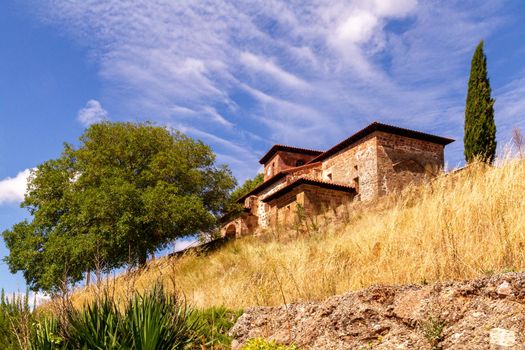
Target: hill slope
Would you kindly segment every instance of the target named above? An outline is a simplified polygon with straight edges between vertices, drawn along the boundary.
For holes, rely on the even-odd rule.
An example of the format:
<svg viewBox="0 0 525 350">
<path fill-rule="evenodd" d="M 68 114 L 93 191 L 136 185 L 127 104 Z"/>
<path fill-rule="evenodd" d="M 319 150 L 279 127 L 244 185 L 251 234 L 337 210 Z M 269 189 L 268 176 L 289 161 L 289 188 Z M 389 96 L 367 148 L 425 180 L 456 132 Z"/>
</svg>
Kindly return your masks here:
<svg viewBox="0 0 525 350">
<path fill-rule="evenodd" d="M 401 195 L 382 198 L 380 202 L 349 209 L 345 217 L 323 226 L 306 220 L 300 227 L 268 233 L 264 236 L 239 239 L 205 255 L 190 254 L 182 257 L 164 258 L 151 262 L 145 270 L 118 278 L 110 284 L 116 296 L 124 296 L 132 289 L 149 287 L 158 279 L 183 291 L 190 302 L 197 306 L 225 305 L 234 309 L 260 305 L 278 305 L 304 300 L 320 299 L 377 284 L 424 284 L 436 281 L 468 279 L 502 271 L 525 270 L 525 161 L 509 161 L 498 167 L 473 166 L 456 174 L 440 177 L 425 187 L 408 189 Z M 77 302 L 90 298 L 91 290 L 85 290 L 73 296 Z"/>
</svg>

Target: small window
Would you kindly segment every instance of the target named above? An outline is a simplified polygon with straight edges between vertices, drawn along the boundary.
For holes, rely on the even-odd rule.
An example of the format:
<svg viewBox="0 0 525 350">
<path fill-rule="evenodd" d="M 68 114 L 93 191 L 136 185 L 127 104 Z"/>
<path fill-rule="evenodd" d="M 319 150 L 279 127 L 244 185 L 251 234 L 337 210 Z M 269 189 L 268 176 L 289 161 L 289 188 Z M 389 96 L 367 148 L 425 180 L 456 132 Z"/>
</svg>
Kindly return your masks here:
<svg viewBox="0 0 525 350">
<path fill-rule="evenodd" d="M 332 175 L 330 172 L 328 175 L 327 173 L 327 178 L 330 180 L 332 180 Z"/>
<path fill-rule="evenodd" d="M 304 160 L 297 160 L 295 164 L 296 167 L 301 166 L 305 164 Z"/>
<path fill-rule="evenodd" d="M 353 184 L 355 188 L 357 193 L 359 193 L 359 177 L 355 177 L 353 180 Z"/>
<path fill-rule="evenodd" d="M 357 171 L 358 171 L 358 166 L 356 165 L 354 165 L 354 170 Z"/>
</svg>

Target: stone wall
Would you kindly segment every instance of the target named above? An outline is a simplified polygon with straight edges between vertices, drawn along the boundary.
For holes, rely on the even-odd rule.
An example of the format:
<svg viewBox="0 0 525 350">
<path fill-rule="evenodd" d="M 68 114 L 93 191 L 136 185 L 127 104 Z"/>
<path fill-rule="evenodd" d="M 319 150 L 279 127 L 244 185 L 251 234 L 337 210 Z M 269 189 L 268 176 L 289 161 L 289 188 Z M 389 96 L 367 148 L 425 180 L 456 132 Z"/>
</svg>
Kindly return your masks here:
<svg viewBox="0 0 525 350">
<path fill-rule="evenodd" d="M 302 166 L 288 174 L 257 194 L 246 199 L 245 205 L 251 212 L 239 222 L 234 222 L 240 235 L 253 231 L 255 227 L 264 228 L 277 224 L 282 225 L 294 222 L 299 204 L 304 209 L 306 215 L 315 215 L 327 208 L 337 208 L 351 197 L 348 193 L 324 189 L 309 185 L 301 185 L 287 194 L 267 204 L 260 200 L 299 178 L 304 177 L 338 183 L 355 187 L 361 200 L 368 201 L 386 193 L 398 191 L 410 184 L 419 184 L 429 178 L 438 174 L 444 163 L 444 146 L 426 141 L 376 131 L 341 150 L 321 162 Z M 278 151 L 265 165 L 265 182 L 279 172 L 295 168 L 298 160 L 307 162 L 315 156 L 297 153 Z"/>
<path fill-rule="evenodd" d="M 247 235 L 254 233 L 258 226 L 257 217 L 249 213 L 242 213 L 238 218 L 233 219 L 227 223 L 222 225 L 220 232 L 222 237 L 239 237 Z"/>
<path fill-rule="evenodd" d="M 444 164 L 444 146 L 429 142 L 381 132 L 376 132 L 375 134 L 377 141 L 377 157 L 379 188 L 379 195 L 383 195 L 389 192 L 393 192 L 398 191 L 410 184 L 420 184 L 432 177 L 436 176 L 441 171 Z"/>
<path fill-rule="evenodd" d="M 322 179 L 328 181 L 333 181 L 337 183 L 353 186 L 355 186 L 362 200 L 368 200 L 377 196 L 379 191 L 378 181 L 377 160 L 377 142 L 373 133 L 355 143 L 350 145 L 322 162 Z"/>
<path fill-rule="evenodd" d="M 305 193 L 304 206 L 305 214 L 310 215 L 315 215 L 323 213 L 330 210 L 334 210 L 342 205 L 350 203 L 354 199 L 354 194 L 311 186 L 306 186 L 304 193 Z"/>
<path fill-rule="evenodd" d="M 258 193 L 258 199 L 256 203 L 255 202 L 258 221 L 258 225 L 263 228 L 269 227 L 268 213 L 269 209 L 269 205 L 261 201 L 262 198 L 275 192 L 283 187 L 289 182 L 286 177 L 274 183 L 274 185 L 267 188 Z"/>
<path fill-rule="evenodd" d="M 326 189 L 311 185 L 304 184 L 295 188 L 288 193 L 268 203 L 269 209 L 268 215 L 270 226 L 282 226 L 293 225 L 298 219 L 299 210 L 301 210 L 303 215 L 310 218 L 330 210 L 334 210 L 342 205 L 350 203 L 355 195 L 345 192 Z"/>
<path fill-rule="evenodd" d="M 260 227 L 264 228 L 270 225 L 268 214 L 270 209 L 269 205 L 261 201 L 261 199 L 279 190 L 288 184 L 301 177 L 307 177 L 316 179 L 320 179 L 321 169 L 321 164 L 312 164 L 301 168 L 288 175 L 271 186 L 257 194 L 257 200 L 249 199 L 245 200 L 245 205 L 250 208 L 252 213 L 257 216 Z"/>
<path fill-rule="evenodd" d="M 316 156 L 312 155 L 309 155 L 298 153 L 279 151 L 269 160 L 265 163 L 264 172 L 264 179 L 265 181 L 281 171 L 287 170 L 295 167 L 299 164 L 305 164 Z"/>
</svg>

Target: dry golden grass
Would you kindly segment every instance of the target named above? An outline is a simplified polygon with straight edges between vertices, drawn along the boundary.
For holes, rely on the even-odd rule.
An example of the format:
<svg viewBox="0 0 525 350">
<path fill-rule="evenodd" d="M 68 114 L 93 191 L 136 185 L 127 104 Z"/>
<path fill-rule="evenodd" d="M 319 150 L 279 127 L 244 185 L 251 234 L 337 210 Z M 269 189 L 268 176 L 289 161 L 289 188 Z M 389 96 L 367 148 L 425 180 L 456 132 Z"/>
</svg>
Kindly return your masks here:
<svg viewBox="0 0 525 350">
<path fill-rule="evenodd" d="M 216 251 L 204 256 L 189 255 L 178 258 L 156 260 L 149 264 L 148 268 L 134 275 L 117 278 L 113 287 L 116 297 L 124 296 L 133 288 L 141 289 L 150 286 L 159 278 L 171 286 L 174 280 L 177 288 L 183 291 L 191 303 L 200 307 L 223 305 L 233 308 L 242 308 L 257 305 L 274 305 L 302 300 L 318 299 L 377 284 L 427 283 L 439 280 L 466 279 L 494 272 L 525 269 L 525 161 L 510 160 L 497 167 L 473 166 L 456 174 L 440 177 L 427 186 L 409 189 L 395 198 L 385 198 L 381 209 L 354 209 L 339 225 L 316 229 L 311 226 L 308 234 L 296 239 L 261 237 L 248 237 L 237 240 Z M 77 303 L 92 297 L 93 290 L 78 292 L 74 297 Z"/>
</svg>

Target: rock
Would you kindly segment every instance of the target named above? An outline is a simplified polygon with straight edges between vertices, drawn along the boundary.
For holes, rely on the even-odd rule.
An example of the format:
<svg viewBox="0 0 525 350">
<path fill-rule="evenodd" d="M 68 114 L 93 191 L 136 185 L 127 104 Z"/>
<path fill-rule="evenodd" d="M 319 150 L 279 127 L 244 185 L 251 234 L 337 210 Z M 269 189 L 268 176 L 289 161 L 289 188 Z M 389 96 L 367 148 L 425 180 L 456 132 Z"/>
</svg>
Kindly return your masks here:
<svg viewBox="0 0 525 350">
<path fill-rule="evenodd" d="M 508 281 L 504 281 L 497 287 L 496 292 L 501 295 L 505 296 L 512 295 L 512 287 Z"/>
<path fill-rule="evenodd" d="M 374 286 L 364 290 L 332 297 L 320 302 L 306 302 L 279 307 L 259 307 L 248 309 L 232 329 L 231 334 L 234 338 L 232 349 L 240 349 L 248 339 L 262 336 L 287 344 L 295 343 L 303 349 L 335 350 L 350 349 L 429 349 L 436 345 L 441 349 L 489 349 L 512 348 L 525 345 L 525 294 L 522 290 L 525 285 L 525 273 L 507 273 L 470 281 L 437 283 L 430 286 Z"/>
<path fill-rule="evenodd" d="M 490 342 L 491 344 L 505 347 L 511 347 L 515 345 L 516 345 L 516 334 L 514 331 L 508 330 L 501 328 L 494 328 L 490 330 Z"/>
</svg>

